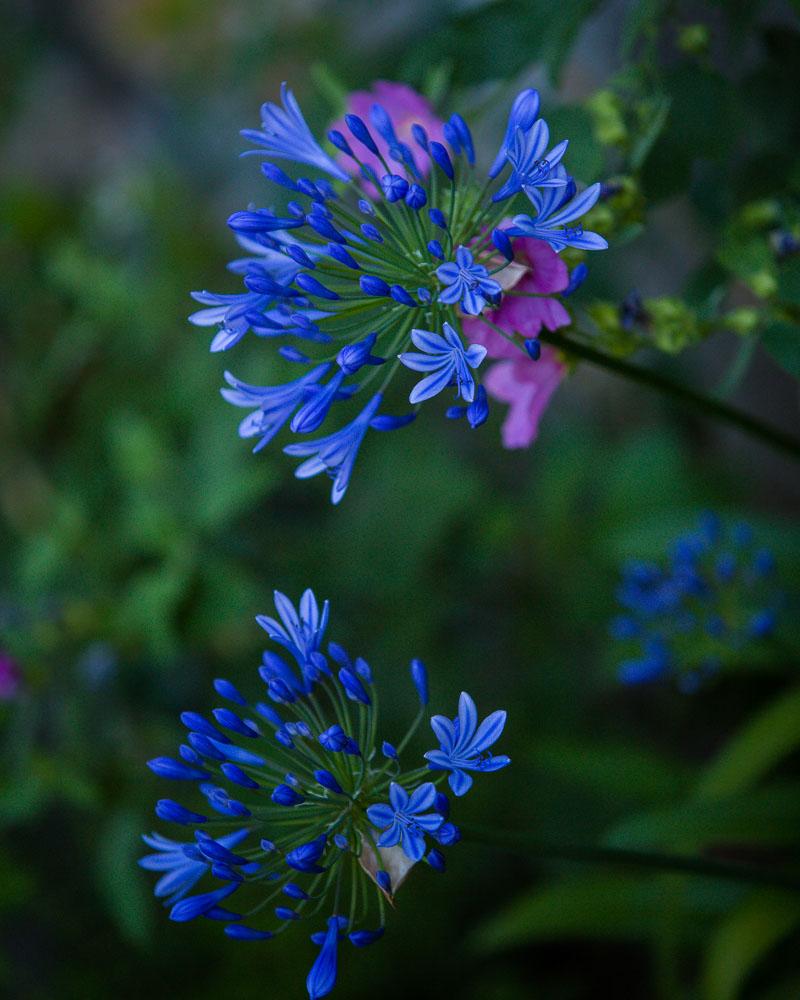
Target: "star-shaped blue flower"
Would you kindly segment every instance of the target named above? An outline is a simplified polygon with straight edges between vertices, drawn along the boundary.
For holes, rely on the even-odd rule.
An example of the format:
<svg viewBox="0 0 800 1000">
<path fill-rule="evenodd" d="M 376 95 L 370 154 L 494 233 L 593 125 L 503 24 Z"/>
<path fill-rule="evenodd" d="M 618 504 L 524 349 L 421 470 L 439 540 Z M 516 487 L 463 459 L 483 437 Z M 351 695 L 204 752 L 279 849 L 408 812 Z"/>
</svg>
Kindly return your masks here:
<svg viewBox="0 0 800 1000">
<path fill-rule="evenodd" d="M 507 715 L 505 711 L 492 712 L 478 727 L 478 715 L 474 701 L 466 692 L 462 692 L 459 701 L 458 716 L 452 720 L 438 714 L 431 718 L 431 725 L 440 743 L 440 749 L 430 751 L 424 754 L 432 770 L 447 770 L 451 772 L 448 779 L 451 789 L 456 796 L 462 796 L 471 788 L 473 780 L 468 771 L 486 772 L 498 770 L 510 764 L 510 757 L 503 755 L 496 757 L 486 751 L 499 739 L 504 727 Z"/>
<path fill-rule="evenodd" d="M 438 298 L 442 303 L 451 305 L 460 303 L 463 312 L 469 315 L 479 315 L 489 299 L 502 294 L 502 288 L 499 282 L 491 278 L 485 266 L 474 262 L 473 254 L 464 246 L 458 246 L 455 257 L 455 262 L 447 262 L 438 267 L 436 272 L 438 279 L 446 286 Z"/>
<path fill-rule="evenodd" d="M 173 904 L 185 897 L 209 869 L 211 862 L 205 858 L 200 860 L 189 857 L 184 848 L 194 848 L 194 844 L 174 841 L 155 832 L 142 838 L 147 845 L 155 849 L 157 853 L 150 854 L 139 859 L 139 865 L 145 869 L 165 872 L 156 884 L 154 892 L 157 898 L 167 897 L 166 904 Z M 233 848 L 248 835 L 248 830 L 244 828 L 218 838 L 218 843 L 227 848 Z"/>
<path fill-rule="evenodd" d="M 382 803 L 370 806 L 367 810 L 368 819 L 376 828 L 385 830 L 377 841 L 378 847 L 391 847 L 400 843 L 404 852 L 412 861 L 417 862 L 424 856 L 426 848 L 424 833 L 434 833 L 444 823 L 444 817 L 439 812 L 425 812 L 433 807 L 436 797 L 436 789 L 432 782 L 423 783 L 409 795 L 403 787 L 392 781 L 389 793 L 390 805 Z"/>
<path fill-rule="evenodd" d="M 414 387 L 409 397 L 411 404 L 421 402 L 436 395 L 452 382 L 458 387 L 456 395 L 471 403 L 475 393 L 475 381 L 470 369 L 477 369 L 486 355 L 486 348 L 480 345 L 472 345 L 466 350 L 458 335 L 451 325 L 445 322 L 443 326 L 444 336 L 431 332 L 415 329 L 410 332 L 412 341 L 423 353 L 410 352 L 397 355 L 402 364 L 412 370 L 431 373 Z"/>
</svg>

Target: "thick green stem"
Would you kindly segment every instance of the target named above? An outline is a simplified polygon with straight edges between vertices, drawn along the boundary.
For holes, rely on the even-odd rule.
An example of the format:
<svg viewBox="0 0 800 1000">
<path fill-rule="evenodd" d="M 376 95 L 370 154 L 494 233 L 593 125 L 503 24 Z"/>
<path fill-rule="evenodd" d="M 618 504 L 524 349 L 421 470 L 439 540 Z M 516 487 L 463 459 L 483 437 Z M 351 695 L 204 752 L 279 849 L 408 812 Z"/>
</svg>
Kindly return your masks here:
<svg viewBox="0 0 800 1000">
<path fill-rule="evenodd" d="M 559 333 L 542 329 L 538 339 L 566 353 L 583 359 L 629 379 L 684 401 L 702 413 L 732 425 L 800 461 L 800 440 L 749 415 L 716 398 L 705 395 L 672 380 L 658 373 L 604 353 L 586 344 L 571 339 Z"/>
<path fill-rule="evenodd" d="M 460 825 L 461 832 L 466 839 L 523 854 L 531 860 L 569 861 L 586 864 L 602 864 L 692 875 L 776 887 L 800 892 L 800 876 L 760 868 L 752 865 L 709 858 L 626 849 L 539 842 L 523 832 L 499 831 L 493 828 L 468 825 Z"/>
</svg>

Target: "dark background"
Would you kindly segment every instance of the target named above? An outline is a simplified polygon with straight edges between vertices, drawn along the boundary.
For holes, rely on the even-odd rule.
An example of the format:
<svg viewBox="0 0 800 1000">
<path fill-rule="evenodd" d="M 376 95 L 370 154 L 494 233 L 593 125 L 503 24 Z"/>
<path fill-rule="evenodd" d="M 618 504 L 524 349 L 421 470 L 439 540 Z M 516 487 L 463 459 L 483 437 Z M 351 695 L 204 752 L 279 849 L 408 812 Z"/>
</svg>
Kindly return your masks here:
<svg viewBox="0 0 800 1000">
<path fill-rule="evenodd" d="M 252 692 L 262 641 L 253 616 L 268 609 L 274 586 L 296 597 L 306 585 L 333 600 L 331 635 L 370 660 L 381 684 L 385 736 L 392 739 L 416 709 L 406 663 L 416 654 L 430 666 L 433 710 L 453 714 L 459 689 L 472 691 L 482 712 L 510 709 L 502 744 L 514 765 L 479 782 L 455 818 L 529 833 L 538 840 L 696 852 L 717 841 L 798 854 L 795 744 L 708 804 L 696 793 L 703 774 L 750 718 L 797 682 L 796 633 L 756 664 L 739 663 L 691 698 L 667 684 L 640 690 L 620 688 L 606 627 L 623 558 L 656 556 L 707 507 L 750 522 L 775 553 L 789 591 L 798 579 L 800 481 L 790 461 L 616 377 L 583 366 L 559 391 L 531 451 L 503 452 L 497 414 L 474 435 L 429 413 L 408 430 L 367 440 L 342 508 L 329 507 L 325 480 L 297 483 L 278 447 L 254 457 L 235 435 L 236 414 L 218 397 L 222 368 L 258 372 L 264 345 L 244 342 L 234 362 L 207 353 L 208 334 L 185 323 L 192 288 L 229 290 L 222 267 L 234 248 L 223 220 L 264 191 L 252 160 L 239 160 L 239 128 L 256 126 L 259 105 L 289 80 L 316 128 L 339 113 L 341 93 L 380 78 L 403 80 L 474 121 L 486 155 L 493 152 L 514 93 L 532 83 L 569 130 L 586 181 L 606 178 L 608 157 L 590 99 L 630 77 L 671 101 L 669 115 L 639 176 L 644 227 L 592 263 L 583 301 L 618 301 L 634 287 L 647 296 L 675 296 L 698 310 L 717 287 L 731 305 L 759 304 L 751 274 L 779 274 L 771 258 L 740 274 L 729 226 L 747 206 L 771 199 L 795 206 L 800 185 L 796 84 L 800 39 L 795 11 L 782 3 L 415 2 L 41 2 L 6 3 L 0 34 L 0 359 L 0 646 L 21 665 L 22 687 L 0 710 L 5 761 L 0 796 L 0 920 L 3 926 L 2 991 L 13 997 L 299 997 L 314 953 L 303 929 L 262 946 L 231 943 L 211 924 L 174 925 L 151 897 L 151 878 L 134 865 L 161 786 L 143 762 L 175 747 L 181 709 L 211 707 L 211 679 L 222 674 Z M 552 862 L 465 841 L 450 852 L 448 874 L 418 871 L 400 894 L 386 939 L 366 952 L 342 949 L 338 996 L 514 998 L 788 998 L 800 994 L 797 903 L 783 893 L 688 877 Z M 797 429 L 798 389 L 786 356 L 759 348 L 732 402 L 792 431 Z M 710 391 L 728 372 L 741 338 L 723 331 L 673 358 L 642 358 Z"/>
</svg>

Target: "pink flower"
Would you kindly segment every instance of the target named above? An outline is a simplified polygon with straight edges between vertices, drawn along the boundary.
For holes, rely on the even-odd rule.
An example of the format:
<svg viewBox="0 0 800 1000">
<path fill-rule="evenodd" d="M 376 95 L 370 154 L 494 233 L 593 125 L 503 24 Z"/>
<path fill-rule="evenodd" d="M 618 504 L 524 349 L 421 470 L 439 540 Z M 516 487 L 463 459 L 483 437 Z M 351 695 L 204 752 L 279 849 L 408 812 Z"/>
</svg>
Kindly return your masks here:
<svg viewBox="0 0 800 1000">
<path fill-rule="evenodd" d="M 432 139 L 444 142 L 442 121 L 438 118 L 427 99 L 404 84 L 376 80 L 371 91 L 356 91 L 349 94 L 346 112 L 360 116 L 367 125 L 377 145 L 390 167 L 393 162 L 389 157 L 388 145 L 371 123 L 370 111 L 374 103 L 381 103 L 392 119 L 398 139 L 412 147 L 421 173 L 426 175 L 430 167 L 428 158 L 426 154 L 416 155 L 419 150 L 412 138 L 411 126 L 416 123 L 422 125 Z M 363 163 L 373 168 L 379 177 L 386 172 L 378 157 L 355 142 L 355 151 Z M 338 163 L 351 174 L 356 174 L 359 168 L 346 154 L 339 154 Z M 349 139 L 350 134 L 343 119 L 334 123 L 332 127 L 341 131 Z"/>
<path fill-rule="evenodd" d="M 465 317 L 461 323 L 468 341 L 485 346 L 489 357 L 503 360 L 489 369 L 484 379 L 485 388 L 490 395 L 510 407 L 501 431 L 504 447 L 509 448 L 527 448 L 536 438 L 541 417 L 564 374 L 564 368 L 553 349 L 544 344 L 539 360 L 534 362 L 521 354 L 519 348 L 477 317 Z M 546 294 L 562 291 L 568 284 L 568 270 L 561 258 L 542 240 L 520 239 L 515 242 L 515 260 L 509 289 L 542 298 L 505 295 L 499 308 L 484 315 L 510 335 L 519 334 L 525 339 L 536 338 L 543 327 L 551 331 L 570 324 L 570 317 L 562 303 Z M 497 276 L 502 281 L 503 272 Z"/>
<path fill-rule="evenodd" d="M 21 675 L 20 670 L 15 660 L 7 653 L 0 651 L 0 701 L 5 701 L 12 700 L 18 692 L 21 681 Z"/>
<path fill-rule="evenodd" d="M 499 361 L 488 370 L 484 380 L 486 390 L 493 398 L 509 404 L 509 410 L 501 429 L 503 445 L 508 449 L 529 447 L 536 438 L 541 417 L 563 376 L 564 368 L 552 348 L 544 345 L 540 358 L 534 362 L 529 359 Z"/>
</svg>

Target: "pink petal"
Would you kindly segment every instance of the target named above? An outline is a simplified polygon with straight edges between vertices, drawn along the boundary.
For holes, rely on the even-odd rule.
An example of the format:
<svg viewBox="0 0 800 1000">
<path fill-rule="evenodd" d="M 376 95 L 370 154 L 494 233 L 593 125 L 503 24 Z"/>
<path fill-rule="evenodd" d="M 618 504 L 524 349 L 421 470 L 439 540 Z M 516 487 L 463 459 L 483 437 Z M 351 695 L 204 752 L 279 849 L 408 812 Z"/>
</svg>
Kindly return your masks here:
<svg viewBox="0 0 800 1000">
<path fill-rule="evenodd" d="M 539 422 L 564 373 L 564 367 L 557 359 L 554 351 L 545 345 L 540 360 L 533 362 L 523 359 L 516 361 L 502 361 L 490 367 L 484 379 L 484 384 L 489 394 L 500 401 L 509 403 L 509 411 L 501 430 L 503 444 L 508 449 L 529 447 L 537 437 Z"/>
<path fill-rule="evenodd" d="M 531 269 L 532 286 L 528 290 L 541 294 L 560 292 L 568 286 L 569 276 L 567 266 L 555 251 L 545 241 L 523 237 L 515 242 L 515 258 L 523 260 L 527 259 Z"/>
</svg>

